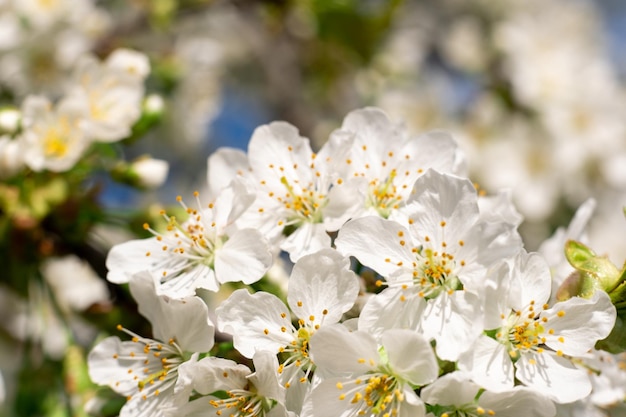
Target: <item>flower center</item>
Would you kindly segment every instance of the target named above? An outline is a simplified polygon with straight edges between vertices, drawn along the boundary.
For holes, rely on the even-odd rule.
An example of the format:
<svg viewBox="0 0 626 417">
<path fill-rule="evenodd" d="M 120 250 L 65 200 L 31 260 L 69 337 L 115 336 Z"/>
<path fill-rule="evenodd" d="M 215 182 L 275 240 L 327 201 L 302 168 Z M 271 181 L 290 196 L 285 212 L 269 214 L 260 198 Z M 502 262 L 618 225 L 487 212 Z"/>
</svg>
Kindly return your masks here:
<svg viewBox="0 0 626 417">
<path fill-rule="evenodd" d="M 282 176 L 280 180 L 288 192 L 283 196 L 276 196 L 276 198 L 290 214 L 287 220 L 287 225 L 291 225 L 298 226 L 305 222 L 318 223 L 322 222 L 323 218 L 321 210 L 327 203 L 327 196 L 319 192 L 314 183 L 309 183 L 307 187 L 302 187 L 295 183 L 290 183 L 286 177 Z"/>
<path fill-rule="evenodd" d="M 215 414 L 219 416 L 224 415 L 231 417 L 262 417 L 273 408 L 276 403 L 276 401 L 258 395 L 254 386 L 248 386 L 243 389 L 236 389 L 227 391 L 228 399 L 211 400 L 210 403 L 216 410 Z"/>
<path fill-rule="evenodd" d="M 339 396 L 339 400 L 344 401 L 349 401 L 354 411 L 351 415 L 366 415 L 389 416 L 396 415 L 398 411 L 398 403 L 404 401 L 404 396 L 399 388 L 400 384 L 395 377 L 381 372 L 374 372 L 367 375 L 369 377 L 365 381 L 360 378 L 343 383 L 340 382 L 335 385 L 341 392 Z"/>
<path fill-rule="evenodd" d="M 530 304 L 522 310 L 518 311 L 514 311 L 507 317 L 501 316 L 505 320 L 505 325 L 499 329 L 496 335 L 496 340 L 509 347 L 509 356 L 514 360 L 518 359 L 518 353 L 523 353 L 531 351 L 538 353 L 542 353 L 544 351 L 546 339 L 545 335 L 546 331 L 545 325 L 548 321 L 548 317 L 541 317 L 541 309 L 538 310 L 535 305 L 535 301 L 531 300 Z M 547 309 L 549 305 L 544 305 L 542 309 Z M 560 351 L 556 354 L 561 354 Z"/>
<path fill-rule="evenodd" d="M 201 264 L 210 268 L 214 268 L 215 253 L 226 241 L 228 237 L 218 235 L 216 224 L 212 221 L 213 215 L 213 204 L 208 204 L 208 209 L 202 211 L 188 207 L 179 195 L 177 200 L 189 216 L 188 220 L 181 225 L 176 217 L 167 215 L 164 210 L 160 213 L 167 222 L 166 233 L 162 234 L 154 230 L 146 222 L 143 227 L 154 235 L 163 245 L 161 249 L 170 255 L 153 267 L 158 270 L 162 270 L 162 283 L 176 277 L 197 265 Z M 198 198 L 199 194 L 195 191 L 194 196 Z M 147 252 L 145 256 L 151 256 L 151 252 Z M 199 199 L 198 206 L 200 207 Z"/>
<path fill-rule="evenodd" d="M 398 192 L 397 186 L 394 184 L 394 180 L 397 176 L 395 168 L 390 173 L 386 180 L 382 182 L 378 179 L 370 180 L 368 195 L 367 193 L 366 207 L 375 209 L 379 215 L 384 218 L 388 218 L 392 211 L 399 208 L 402 197 Z"/>
<path fill-rule="evenodd" d="M 120 352 L 113 354 L 113 358 L 128 366 L 128 375 L 137 383 L 137 390 L 143 400 L 153 396 L 157 396 L 167 389 L 173 387 L 177 377 L 177 367 L 185 361 L 183 352 L 173 338 L 166 344 L 147 338 L 142 337 L 118 324 L 117 329 L 132 336 L 132 345 L 127 349 L 128 345 Z M 128 395 L 127 400 L 131 399 L 133 395 Z M 116 385 L 121 384 L 117 381 Z"/>
<path fill-rule="evenodd" d="M 61 118 L 56 126 L 48 127 L 43 134 L 44 154 L 49 157 L 62 157 L 66 155 L 68 150 L 68 137 L 70 133 L 70 124 L 65 118 Z"/>
</svg>

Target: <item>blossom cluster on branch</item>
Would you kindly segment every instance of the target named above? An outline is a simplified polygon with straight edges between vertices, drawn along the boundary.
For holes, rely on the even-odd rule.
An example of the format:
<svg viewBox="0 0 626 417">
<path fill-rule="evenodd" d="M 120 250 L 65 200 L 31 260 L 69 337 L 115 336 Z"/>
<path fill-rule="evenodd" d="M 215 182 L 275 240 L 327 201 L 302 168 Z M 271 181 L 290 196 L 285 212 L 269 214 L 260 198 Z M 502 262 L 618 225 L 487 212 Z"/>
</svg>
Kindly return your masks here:
<svg viewBox="0 0 626 417">
<path fill-rule="evenodd" d="M 606 271 L 588 266 L 600 263 L 589 249 L 582 255 L 562 250 L 568 242 L 584 241 L 585 225 L 593 211 L 593 200 L 584 204 L 568 229 L 559 231 L 535 253 L 526 252 L 517 229 L 522 219 L 505 190 L 489 196 L 467 178 L 467 159 L 451 135 L 436 131 L 414 136 L 376 107 L 352 111 L 318 151 L 288 122 L 274 122 L 255 129 L 246 152 L 223 147 L 208 158 L 208 202 L 198 192 L 192 205 L 178 198 L 186 216 L 181 218 L 162 210 L 163 226 L 143 225 L 152 237 L 114 245 L 107 258 L 108 280 L 116 284 L 128 283 L 142 315 L 152 323 L 152 335 L 140 335 L 120 324 L 125 340 L 113 335 L 99 342 L 87 357 L 91 380 L 127 397 L 120 416 L 439 416 L 549 416 L 624 410 L 626 369 L 619 339 L 624 306 L 623 290 L 626 273 L 615 268 L 609 285 Z M 283 286 L 267 284 L 286 263 L 294 264 Z M 571 275 L 578 274 L 580 282 L 600 282 L 582 291 L 573 290 Z M 223 295 L 221 301 L 206 295 L 216 292 Z M 616 335 L 618 343 L 601 344 Z"/>
</svg>

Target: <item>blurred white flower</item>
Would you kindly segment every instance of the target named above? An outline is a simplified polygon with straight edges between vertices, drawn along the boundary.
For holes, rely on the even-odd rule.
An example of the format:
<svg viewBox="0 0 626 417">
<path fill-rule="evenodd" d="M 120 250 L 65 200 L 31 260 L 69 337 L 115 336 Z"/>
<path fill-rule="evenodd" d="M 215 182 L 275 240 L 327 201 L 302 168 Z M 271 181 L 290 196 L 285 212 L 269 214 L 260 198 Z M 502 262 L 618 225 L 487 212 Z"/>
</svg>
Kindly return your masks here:
<svg viewBox="0 0 626 417">
<path fill-rule="evenodd" d="M 61 308 L 67 311 L 71 310 L 78 311 L 82 311 L 96 303 L 109 301 L 109 293 L 105 283 L 88 264 L 87 262 L 74 255 L 69 255 L 61 258 L 50 258 L 45 261 L 41 267 L 41 271 L 44 277 L 53 290 L 56 300 Z"/>
<path fill-rule="evenodd" d="M 91 56 L 83 56 L 79 62 L 74 77 L 74 84 L 70 89 L 67 99 L 77 106 L 83 106 L 88 110 L 81 125 L 88 137 L 96 141 L 107 142 L 114 142 L 128 137 L 131 133 L 132 125 L 141 117 L 142 105 L 142 100 L 144 92 L 143 81 L 149 70 L 149 64 L 144 54 L 127 50 L 118 50 L 113 52 L 104 63 Z"/>
<path fill-rule="evenodd" d="M 82 122 L 88 111 L 88 107 L 74 101 L 64 100 L 53 106 L 47 98 L 40 96 L 28 96 L 21 107 L 23 116 L 22 123 L 24 130 L 20 138 L 24 161 L 32 170 L 37 171 L 47 170 L 60 172 L 70 170 L 80 158 L 90 143 L 86 138 L 81 127 Z"/>
</svg>

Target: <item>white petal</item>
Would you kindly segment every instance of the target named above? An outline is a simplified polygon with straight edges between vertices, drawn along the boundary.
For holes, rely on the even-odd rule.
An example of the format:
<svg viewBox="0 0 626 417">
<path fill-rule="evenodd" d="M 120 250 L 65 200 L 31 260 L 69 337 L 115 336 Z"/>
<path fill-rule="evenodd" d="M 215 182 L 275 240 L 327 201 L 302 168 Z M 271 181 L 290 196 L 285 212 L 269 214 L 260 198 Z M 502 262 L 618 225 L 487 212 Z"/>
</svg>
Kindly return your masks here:
<svg viewBox="0 0 626 417">
<path fill-rule="evenodd" d="M 420 394 L 422 399 L 427 403 L 433 405 L 452 406 L 461 406 L 467 404 L 471 404 L 474 400 L 481 387 L 469 381 L 468 376 L 460 372 L 453 372 L 444 375 L 431 384 L 421 390 Z"/>
<path fill-rule="evenodd" d="M 246 153 L 238 149 L 225 147 L 221 147 L 210 155 L 207 162 L 207 177 L 210 196 L 214 197 L 220 194 L 221 190 L 227 187 L 233 179 L 248 172 L 248 159 Z"/>
<path fill-rule="evenodd" d="M 312 336 L 310 342 L 310 353 L 314 363 L 323 371 L 331 374 L 340 375 L 361 374 L 365 373 L 378 365 L 380 359 L 376 342 L 371 335 L 361 332 L 350 332 L 340 324 L 323 327 Z"/>
<path fill-rule="evenodd" d="M 399 262 L 409 265 L 416 258 L 411 252 L 410 245 L 402 245 L 400 235 L 409 238 L 408 230 L 396 222 L 373 216 L 370 216 L 350 221 L 341 228 L 335 243 L 337 250 L 346 255 L 354 256 L 363 264 L 373 269 L 380 274 L 386 277 L 400 269 Z"/>
<path fill-rule="evenodd" d="M 261 292 L 250 294 L 243 288 L 232 293 L 230 297 L 219 306 L 216 310 L 218 326 L 219 330 L 233 335 L 234 346 L 245 357 L 252 358 L 256 350 L 268 350 L 274 353 L 278 353 L 278 348 L 288 345 L 293 339 L 289 310 L 277 297 L 269 293 Z M 287 330 L 285 332 L 281 331 L 282 326 Z"/>
<path fill-rule="evenodd" d="M 513 371 L 513 364 L 505 346 L 486 336 L 481 335 L 468 351 L 461 355 L 458 362 L 458 368 L 463 371 L 468 373 L 473 381 L 485 388 L 497 392 L 507 390 L 512 388 L 514 384 Z"/>
<path fill-rule="evenodd" d="M 281 249 L 289 253 L 291 262 L 295 262 L 301 257 L 318 251 L 322 249 L 331 247 L 331 241 L 330 237 L 327 233 L 324 224 L 320 223 L 313 223 L 305 222 L 292 233 L 289 236 L 280 246 Z"/>
<path fill-rule="evenodd" d="M 402 328 L 415 330 L 419 328 L 421 318 L 426 307 L 426 302 L 423 298 L 413 294 L 405 297 L 403 302 L 401 297 L 406 293 L 403 290 L 395 288 L 387 288 L 380 293 L 373 295 L 369 298 L 364 306 L 358 319 L 358 329 L 367 332 L 376 336 L 380 336 L 385 330 L 392 328 Z"/>
<path fill-rule="evenodd" d="M 484 409 L 493 410 L 498 417 L 524 417 L 528 416 L 543 417 L 551 417 L 555 415 L 556 411 L 555 404 L 545 396 L 533 390 L 518 386 L 513 389 L 513 390 L 501 393 L 496 393 L 487 391 L 482 394 L 478 401 L 479 405 Z"/>
<path fill-rule="evenodd" d="M 297 128 L 285 122 L 274 122 L 256 128 L 250 140 L 248 148 L 248 159 L 255 176 L 260 181 L 264 181 L 270 189 L 285 189 L 280 179 L 284 177 L 291 183 L 294 179 L 305 185 L 315 180 L 313 172 L 309 167 L 312 151 L 308 139 L 300 136 Z"/>
<path fill-rule="evenodd" d="M 194 390 L 203 395 L 205 395 L 219 391 L 227 391 L 235 389 L 242 389 L 247 383 L 246 377 L 251 373 L 250 369 L 246 366 L 235 362 L 231 360 L 215 357 L 206 357 L 190 366 L 183 369 L 182 365 L 179 369 L 179 379 L 186 378 L 190 380 Z"/>
<path fill-rule="evenodd" d="M 346 380 L 338 378 L 334 378 L 325 380 L 318 385 L 313 389 L 311 397 L 312 405 L 312 417 L 351 417 L 356 415 L 355 405 L 351 403 L 351 398 L 346 395 L 346 399 L 340 400 L 339 398 L 342 393 L 337 387 Z"/>
<path fill-rule="evenodd" d="M 545 394 L 549 396 L 558 403 L 567 403 L 582 399 L 590 393 L 592 387 L 589 378 L 587 370 L 575 366 L 567 359 L 558 356 L 549 352 L 538 354 L 532 352 L 528 352 L 521 355 L 520 359 L 516 363 L 516 377 L 527 386 L 538 392 Z"/>
<path fill-rule="evenodd" d="M 532 303 L 537 306 L 541 306 L 548 301 L 551 290 L 551 274 L 548 265 L 542 256 L 536 253 L 527 253 L 521 250 L 514 260 L 512 267 L 512 290 L 516 296 L 515 298 L 511 297 L 511 302 L 509 306 L 517 311 L 521 311 Z"/>
<path fill-rule="evenodd" d="M 272 263 L 272 255 L 270 251 L 268 242 L 258 231 L 251 229 L 242 229 L 229 238 L 227 242 L 215 254 L 215 272 L 217 280 L 222 283 L 240 281 L 248 285 L 261 279 L 270 267 Z"/>
<path fill-rule="evenodd" d="M 259 350 L 254 354 L 253 361 L 255 372 L 247 377 L 253 383 L 257 393 L 261 396 L 266 398 L 275 400 L 284 405 L 285 389 L 279 384 L 278 377 L 278 361 L 276 355 L 267 351 Z"/>
<path fill-rule="evenodd" d="M 591 300 L 575 297 L 563 302 L 558 303 L 541 315 L 549 320 L 543 325 L 554 330 L 554 335 L 546 334 L 546 345 L 555 350 L 560 350 L 565 354 L 577 356 L 583 355 L 594 346 L 597 341 L 607 337 L 613 328 L 616 318 L 616 311 L 608 295 L 602 291 L 597 291 Z"/>
<path fill-rule="evenodd" d="M 428 301 L 422 321 L 422 326 L 425 336 L 436 339 L 437 343 L 436 350 L 438 356 L 442 359 L 456 361 L 461 353 L 465 351 L 476 339 L 482 330 L 482 317 L 478 297 L 468 292 L 462 291 L 454 291 L 452 295 L 442 293 L 434 299 Z"/>
<path fill-rule="evenodd" d="M 163 245 L 154 238 L 132 240 L 113 246 L 107 255 L 106 264 L 108 271 L 107 280 L 116 284 L 121 284 L 129 282 L 131 276 L 138 272 L 153 269 L 154 265 L 161 262 L 161 260 L 166 258 L 169 254 L 161 249 Z"/>
<path fill-rule="evenodd" d="M 470 180 L 440 173 L 434 170 L 430 169 L 415 182 L 413 192 L 404 210 L 414 222 L 411 228 L 414 236 L 419 236 L 420 240 L 424 242 L 424 235 L 428 235 L 432 242 L 437 246 L 445 239 L 450 243 L 465 237 L 466 231 L 478 221 L 477 192 Z M 441 221 L 445 221 L 445 235 L 442 236 Z"/>
<path fill-rule="evenodd" d="M 329 324 L 338 322 L 344 313 L 354 306 L 359 290 L 359 283 L 355 274 L 349 269 L 350 261 L 334 249 L 324 249 L 318 252 L 300 258 L 293 268 L 289 282 L 288 303 L 294 313 L 299 317 L 312 325 L 324 323 Z"/>
<path fill-rule="evenodd" d="M 145 272 L 134 275 L 130 282 L 130 289 L 131 293 L 138 303 L 140 313 L 151 321 L 155 338 L 167 343 L 170 339 L 174 339 L 183 350 L 189 352 L 208 352 L 214 344 L 214 327 L 208 317 L 208 309 L 205 303 L 198 297 L 191 297 L 180 300 L 157 295 L 154 286 L 154 280 L 149 273 Z"/>
<path fill-rule="evenodd" d="M 394 374 L 415 385 L 424 385 L 431 382 L 436 379 L 439 369 L 438 364 L 430 344 L 424 337 L 412 330 L 400 329 L 390 329 L 382 335 L 382 343 L 388 356 L 389 364 L 392 369 Z"/>
<path fill-rule="evenodd" d="M 128 370 L 131 364 L 120 365 L 120 361 L 113 356 L 125 351 L 125 345 L 133 342 L 122 342 L 116 335 L 103 340 L 94 347 L 90 352 L 88 356 L 88 368 L 90 379 L 97 384 L 102 385 L 108 385 L 117 392 L 123 395 L 129 395 L 137 391 L 137 382 L 132 380 L 132 376 L 129 376 Z"/>
<path fill-rule="evenodd" d="M 437 171 L 461 176 L 466 175 L 466 166 L 465 158 L 454 139 L 448 132 L 440 131 L 431 131 L 411 139 L 403 148 L 400 153 L 414 155 L 411 161 L 414 165 L 424 170 L 431 168 Z"/>
</svg>

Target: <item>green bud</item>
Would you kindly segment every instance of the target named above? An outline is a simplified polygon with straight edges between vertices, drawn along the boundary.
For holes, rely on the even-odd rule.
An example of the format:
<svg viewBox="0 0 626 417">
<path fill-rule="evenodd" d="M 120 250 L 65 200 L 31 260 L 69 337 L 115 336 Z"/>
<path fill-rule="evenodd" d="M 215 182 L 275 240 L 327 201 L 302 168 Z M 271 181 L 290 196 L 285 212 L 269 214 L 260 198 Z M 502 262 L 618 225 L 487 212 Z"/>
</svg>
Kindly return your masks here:
<svg viewBox="0 0 626 417">
<path fill-rule="evenodd" d="M 596 290 L 602 290 L 609 293 L 619 285 L 620 281 L 620 272 L 608 258 L 598 255 L 585 245 L 577 241 L 569 240 L 565 246 L 565 256 L 569 263 L 576 269 L 576 273 L 571 275 L 558 290 L 557 297 L 560 301 L 575 296 L 579 296 L 585 298 L 589 298 L 594 294 Z"/>
</svg>

